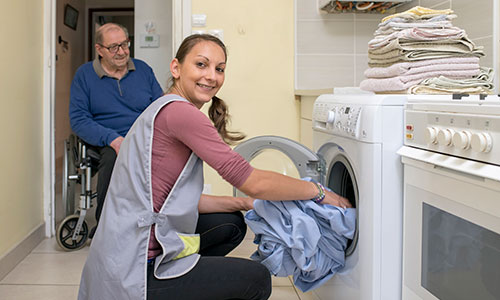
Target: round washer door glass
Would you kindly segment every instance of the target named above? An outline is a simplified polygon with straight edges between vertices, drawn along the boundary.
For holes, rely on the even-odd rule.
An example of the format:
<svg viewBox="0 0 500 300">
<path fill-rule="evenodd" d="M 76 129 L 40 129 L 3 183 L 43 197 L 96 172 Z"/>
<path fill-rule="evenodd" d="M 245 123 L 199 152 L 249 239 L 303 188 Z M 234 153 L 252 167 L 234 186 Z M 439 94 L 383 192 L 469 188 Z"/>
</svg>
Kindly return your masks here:
<svg viewBox="0 0 500 300">
<path fill-rule="evenodd" d="M 356 214 L 358 217 L 358 187 L 354 171 L 347 157 L 341 152 L 336 152 L 326 163 L 328 167 L 327 170 L 326 184 L 329 189 L 338 194 L 348 199 L 356 210 Z M 346 256 L 352 255 L 357 245 L 358 239 L 358 219 L 356 216 L 356 227 L 353 239 L 349 241 L 346 250 Z"/>
</svg>

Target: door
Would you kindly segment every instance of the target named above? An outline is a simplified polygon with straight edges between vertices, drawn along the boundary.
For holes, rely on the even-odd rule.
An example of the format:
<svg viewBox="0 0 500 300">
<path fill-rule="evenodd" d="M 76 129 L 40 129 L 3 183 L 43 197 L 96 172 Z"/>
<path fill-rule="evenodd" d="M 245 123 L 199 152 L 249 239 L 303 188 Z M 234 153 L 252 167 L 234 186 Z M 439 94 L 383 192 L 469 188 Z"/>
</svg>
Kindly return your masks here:
<svg viewBox="0 0 500 300">
<path fill-rule="evenodd" d="M 324 168 L 324 164 L 316 153 L 299 143 L 283 137 L 275 136 L 260 136 L 248 140 L 238 145 L 234 150 L 255 167 L 261 168 L 262 167 L 254 165 L 264 158 L 264 162 L 274 167 L 273 171 L 294 177 L 301 178 L 308 177 L 320 183 L 324 184 L 324 175 L 322 171 Z M 239 196 L 242 194 L 235 188 L 233 188 L 233 195 Z"/>
<path fill-rule="evenodd" d="M 259 168 L 270 169 L 268 165 L 272 166 L 271 170 L 280 173 L 294 177 L 299 178 L 309 177 L 325 186 L 334 192 L 350 200 L 357 212 L 358 202 L 358 189 L 357 182 L 354 171 L 342 148 L 335 144 L 327 143 L 316 153 L 299 143 L 283 137 L 275 136 L 260 136 L 248 140 L 238 145 L 234 150 L 255 167 Z M 356 226 L 354 238 L 348 242 L 348 246 L 346 250 L 346 256 L 350 256 L 356 248 L 358 239 L 358 221 L 356 221 Z M 261 168 L 258 161 L 262 156 L 267 156 L 265 162 L 266 166 Z M 233 196 L 243 196 L 243 193 L 233 187 Z M 289 160 L 293 166 L 288 165 L 286 160 Z"/>
<path fill-rule="evenodd" d="M 460 158 L 404 146 L 399 152 L 403 156 L 405 193 L 404 202 L 403 280 L 403 299 L 492 299 L 500 299 L 500 222 L 500 166 Z"/>
</svg>

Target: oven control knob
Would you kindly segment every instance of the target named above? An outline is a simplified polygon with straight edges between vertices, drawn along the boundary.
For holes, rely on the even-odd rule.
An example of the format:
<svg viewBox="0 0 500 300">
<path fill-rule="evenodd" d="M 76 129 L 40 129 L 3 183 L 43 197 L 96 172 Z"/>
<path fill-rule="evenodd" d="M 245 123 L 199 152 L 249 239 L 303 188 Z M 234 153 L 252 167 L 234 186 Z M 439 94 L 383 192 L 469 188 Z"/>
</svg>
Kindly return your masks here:
<svg viewBox="0 0 500 300">
<path fill-rule="evenodd" d="M 455 132 L 451 129 L 440 129 L 438 132 L 437 137 L 438 143 L 442 145 L 449 146 L 451 145 L 453 133 Z"/>
<path fill-rule="evenodd" d="M 436 144 L 437 142 L 437 129 L 433 127 L 427 127 L 425 131 L 425 139 L 428 144 Z"/>
<path fill-rule="evenodd" d="M 474 151 L 481 152 L 488 152 L 491 150 L 492 146 L 492 139 L 489 133 L 485 133 L 479 132 L 480 133 L 476 133 L 472 134 L 471 141 L 471 147 Z"/>
<path fill-rule="evenodd" d="M 329 110 L 331 111 L 328 111 L 327 119 L 326 122 L 332 124 L 334 123 L 335 119 L 335 112 L 333 110 Z"/>
<path fill-rule="evenodd" d="M 460 132 L 456 132 L 453 134 L 452 141 L 454 146 L 460 149 L 466 150 L 466 149 L 470 148 L 471 133 L 468 131 L 458 131 Z"/>
</svg>

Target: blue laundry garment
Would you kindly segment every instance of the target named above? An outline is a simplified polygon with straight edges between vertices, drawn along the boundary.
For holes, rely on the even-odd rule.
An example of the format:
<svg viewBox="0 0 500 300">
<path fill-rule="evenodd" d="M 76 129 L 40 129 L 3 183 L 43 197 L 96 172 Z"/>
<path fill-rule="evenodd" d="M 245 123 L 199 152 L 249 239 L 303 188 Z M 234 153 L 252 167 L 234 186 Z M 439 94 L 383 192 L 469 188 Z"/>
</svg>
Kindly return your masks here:
<svg viewBox="0 0 500 300">
<path fill-rule="evenodd" d="M 356 213 L 354 208 L 343 209 L 335 206 L 318 204 L 312 201 L 276 201 L 254 200 L 254 209 L 247 212 L 245 216 L 245 221 L 256 236 L 254 241 L 258 246 L 258 250 L 250 257 L 260 262 L 268 268 L 273 275 L 280 277 L 293 276 L 295 285 L 304 292 L 318 287 L 329 279 L 345 265 L 345 251 L 348 239 L 352 239 L 355 233 Z"/>
</svg>

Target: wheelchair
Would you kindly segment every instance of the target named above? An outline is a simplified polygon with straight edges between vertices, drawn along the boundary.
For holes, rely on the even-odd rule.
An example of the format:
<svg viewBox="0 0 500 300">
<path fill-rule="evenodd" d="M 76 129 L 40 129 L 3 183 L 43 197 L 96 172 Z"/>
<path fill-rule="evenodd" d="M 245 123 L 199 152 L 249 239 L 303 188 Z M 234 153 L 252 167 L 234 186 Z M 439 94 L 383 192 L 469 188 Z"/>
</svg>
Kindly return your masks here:
<svg viewBox="0 0 500 300">
<path fill-rule="evenodd" d="M 65 217 L 58 227 L 56 235 L 56 240 L 60 247 L 66 251 L 74 251 L 83 248 L 86 244 L 89 234 L 89 229 L 85 219 L 87 212 L 92 206 L 92 200 L 97 196 L 97 192 L 92 192 L 92 178 L 97 172 L 97 164 L 100 158 L 99 153 L 92 149 L 81 139 L 72 133 L 64 142 L 63 170 L 62 183 L 62 203 L 65 210 Z M 78 186 L 80 186 L 79 205 L 75 209 L 75 194 Z"/>
</svg>

